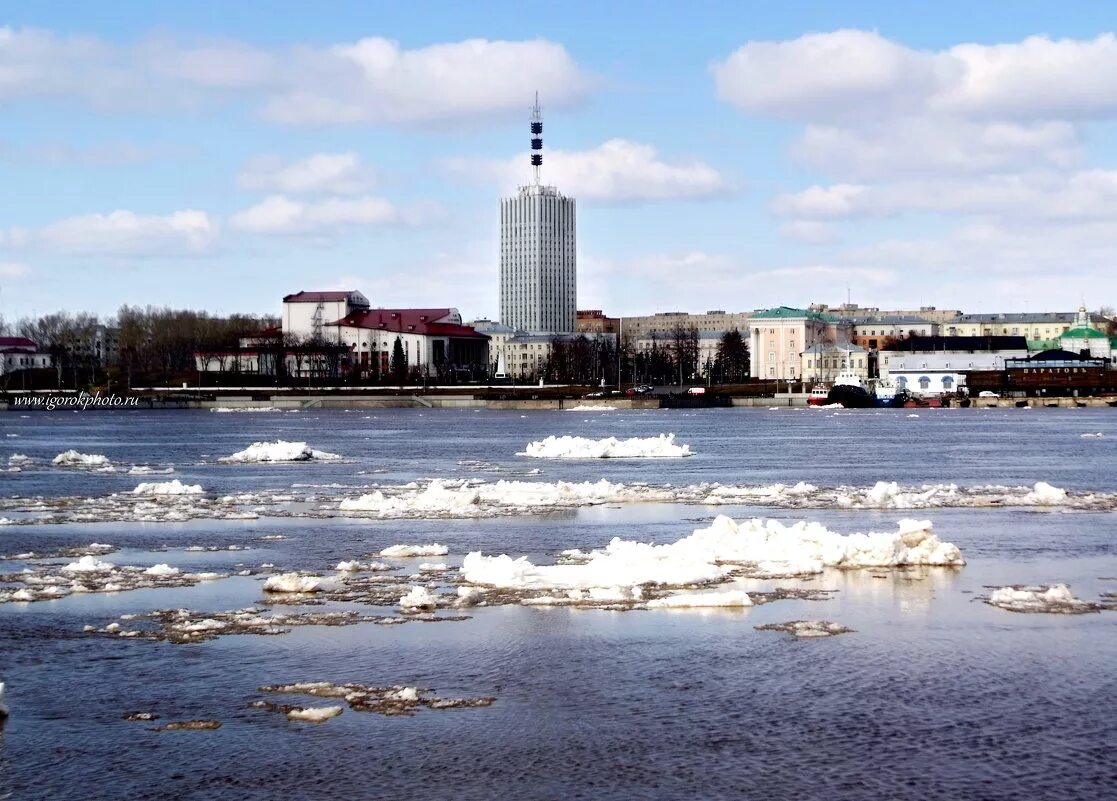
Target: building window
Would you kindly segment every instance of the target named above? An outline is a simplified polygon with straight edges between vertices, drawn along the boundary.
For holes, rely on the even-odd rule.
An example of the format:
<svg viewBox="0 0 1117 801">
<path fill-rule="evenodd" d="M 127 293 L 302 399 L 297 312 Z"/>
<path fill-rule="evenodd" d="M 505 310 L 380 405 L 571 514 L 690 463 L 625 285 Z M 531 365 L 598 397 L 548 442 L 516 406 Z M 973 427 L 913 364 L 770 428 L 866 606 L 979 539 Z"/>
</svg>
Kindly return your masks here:
<svg viewBox="0 0 1117 801">
<path fill-rule="evenodd" d="M 926 376 L 921 376 L 918 380 L 921 389 L 925 390 L 929 389 L 930 383 L 930 378 Z"/>
<path fill-rule="evenodd" d="M 953 385 L 953 381 L 952 377 L 948 376 L 944 376 L 941 380 L 942 384 L 944 390 L 949 391 Z"/>
</svg>

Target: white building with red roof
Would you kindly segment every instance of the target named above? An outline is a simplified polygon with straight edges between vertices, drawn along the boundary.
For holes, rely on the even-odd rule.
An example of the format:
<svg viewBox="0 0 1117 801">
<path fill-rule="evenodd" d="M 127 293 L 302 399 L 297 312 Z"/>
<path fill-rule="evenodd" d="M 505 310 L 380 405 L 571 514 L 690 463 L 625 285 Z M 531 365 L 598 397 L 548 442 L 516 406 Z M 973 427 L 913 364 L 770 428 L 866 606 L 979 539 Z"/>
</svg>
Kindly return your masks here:
<svg viewBox="0 0 1117 801">
<path fill-rule="evenodd" d="M 22 370 L 48 368 L 52 366 L 52 358 L 49 353 L 40 351 L 38 345 L 28 338 L 16 336 L 0 336 L 0 375 L 8 374 Z"/>
</svg>

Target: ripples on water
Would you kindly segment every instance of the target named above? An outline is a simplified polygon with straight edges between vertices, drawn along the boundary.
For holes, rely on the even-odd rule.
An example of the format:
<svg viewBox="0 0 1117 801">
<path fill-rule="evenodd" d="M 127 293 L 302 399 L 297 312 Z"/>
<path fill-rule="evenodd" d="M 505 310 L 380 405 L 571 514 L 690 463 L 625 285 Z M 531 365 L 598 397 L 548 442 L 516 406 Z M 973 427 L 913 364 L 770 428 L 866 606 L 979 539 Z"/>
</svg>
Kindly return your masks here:
<svg viewBox="0 0 1117 801">
<path fill-rule="evenodd" d="M 279 519 L 0 527 L 0 554 L 106 541 L 122 547 L 109 561 L 226 571 L 239 562 L 318 571 L 397 542 L 444 542 L 452 565 L 473 548 L 547 560 L 562 548 L 603 546 L 611 537 L 672 542 L 717 513 L 817 520 L 838 531 L 891 530 L 899 516 L 930 517 L 941 537 L 962 547 L 970 564 L 917 577 L 876 571 L 830 572 L 802 585 L 839 590 L 828 602 L 784 600 L 742 611 L 618 612 L 507 607 L 471 610 L 473 620 L 457 624 L 298 628 L 276 637 L 235 636 L 189 646 L 88 637 L 80 629 L 155 608 L 234 609 L 261 598 L 257 579 L 237 578 L 184 588 L 0 605 L 0 670 L 14 714 L 0 737 L 0 799 L 522 798 L 559 799 L 799 798 L 804 799 L 1112 799 L 1117 642 L 1114 612 L 1073 617 L 1011 614 L 972 600 L 987 584 L 1067 582 L 1084 598 L 1117 589 L 1113 513 L 1017 509 L 939 509 L 914 512 L 712 508 L 666 505 L 574 510 L 494 520 L 400 521 Z M 763 483 L 806 481 L 821 485 L 871 485 L 875 482 L 1029 485 L 1040 479 L 1068 489 L 1117 491 L 1117 429 L 1108 410 L 921 410 L 918 420 L 894 414 L 751 410 L 590 414 L 380 411 L 225 416 L 198 412 L 4 415 L 0 457 L 19 452 L 42 460 L 71 447 L 125 464 L 175 464 L 174 477 L 218 493 L 291 487 L 292 483 L 397 483 L 428 477 L 496 478 L 526 469 L 513 453 L 549 434 L 644 436 L 673 431 L 699 454 L 689 459 L 652 462 L 532 462 L 544 480 Z M 308 680 L 419 685 L 450 697 L 496 695 L 493 707 L 390 718 L 349 711 L 321 726 L 296 724 L 248 706 L 260 685 Z M 105 495 L 153 478 L 52 470 L 0 475 L 0 495 Z M 294 439 L 352 458 L 345 465 L 235 466 L 213 464 L 253 440 Z M 856 632 L 815 642 L 753 629 L 759 623 L 820 618 L 841 622 Z M 162 720 L 219 718 L 219 731 L 155 733 L 120 716 L 138 708 L 159 711 Z M 253 545 L 249 552 L 201 553 L 180 550 L 193 545 Z M 757 581 L 757 590 L 797 584 Z"/>
</svg>

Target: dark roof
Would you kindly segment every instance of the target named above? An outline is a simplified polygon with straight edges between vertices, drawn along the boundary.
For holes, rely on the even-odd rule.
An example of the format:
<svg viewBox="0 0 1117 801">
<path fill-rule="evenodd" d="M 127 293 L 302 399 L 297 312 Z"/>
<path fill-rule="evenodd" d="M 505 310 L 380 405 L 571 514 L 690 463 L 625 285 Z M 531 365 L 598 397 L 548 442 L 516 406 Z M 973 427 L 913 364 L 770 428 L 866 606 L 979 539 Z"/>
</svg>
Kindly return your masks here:
<svg viewBox="0 0 1117 801">
<path fill-rule="evenodd" d="M 892 343 L 885 347 L 884 351 L 923 352 L 948 351 L 993 351 L 1014 350 L 1027 351 L 1027 339 L 1022 336 L 912 336 Z"/>
<path fill-rule="evenodd" d="M 0 347 L 7 348 L 30 348 L 37 349 L 38 347 L 34 341 L 24 337 L 0 337 Z"/>
<path fill-rule="evenodd" d="M 356 291 L 301 291 L 283 297 L 283 302 L 320 302 L 343 301 L 348 299 Z"/>
<path fill-rule="evenodd" d="M 353 312 L 330 325 L 346 326 L 403 333 L 485 339 L 490 338 L 469 326 L 434 322 L 452 313 L 450 308 L 436 309 L 372 309 Z"/>
<path fill-rule="evenodd" d="M 1091 358 L 1085 356 L 1061 349 L 1052 349 L 1037 353 L 1029 357 L 1029 361 L 1081 361 L 1088 360 Z"/>
</svg>

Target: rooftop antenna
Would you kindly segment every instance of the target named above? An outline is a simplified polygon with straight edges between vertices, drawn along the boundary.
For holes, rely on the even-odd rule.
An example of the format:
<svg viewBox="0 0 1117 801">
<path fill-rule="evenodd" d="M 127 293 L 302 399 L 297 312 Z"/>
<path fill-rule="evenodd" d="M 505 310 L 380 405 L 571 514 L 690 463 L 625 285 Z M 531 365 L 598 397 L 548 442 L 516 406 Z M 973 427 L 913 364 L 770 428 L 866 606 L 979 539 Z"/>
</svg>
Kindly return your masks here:
<svg viewBox="0 0 1117 801">
<path fill-rule="evenodd" d="M 543 131 L 542 112 L 539 104 L 538 91 L 535 95 L 535 102 L 532 112 L 530 124 L 531 140 L 531 151 L 530 160 L 533 170 L 533 185 L 539 187 L 541 180 L 541 167 L 543 159 L 542 151 L 543 147 L 542 135 Z"/>
</svg>

